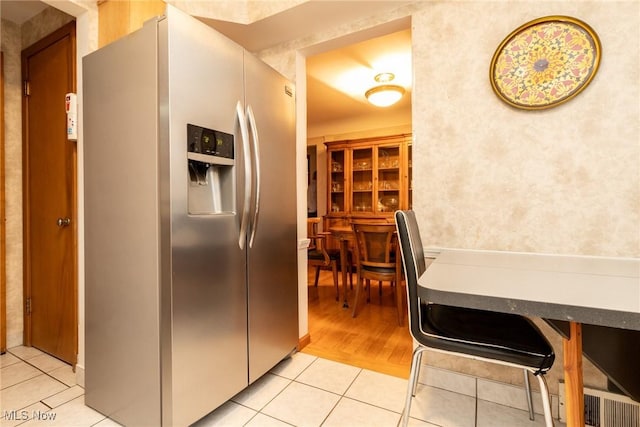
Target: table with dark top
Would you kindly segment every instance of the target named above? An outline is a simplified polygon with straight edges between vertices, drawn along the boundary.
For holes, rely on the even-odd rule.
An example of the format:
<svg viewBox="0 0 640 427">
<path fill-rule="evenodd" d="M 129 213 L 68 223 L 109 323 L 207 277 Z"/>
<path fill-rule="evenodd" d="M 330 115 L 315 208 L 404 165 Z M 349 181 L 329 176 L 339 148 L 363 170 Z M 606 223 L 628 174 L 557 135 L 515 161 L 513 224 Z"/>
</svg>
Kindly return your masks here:
<svg viewBox="0 0 640 427">
<path fill-rule="evenodd" d="M 563 341 L 563 356 L 566 398 L 567 423 L 569 427 L 584 425 L 584 405 L 582 367 L 582 324 L 594 325 L 640 331 L 640 258 L 620 258 L 454 249 L 438 249 L 428 252 L 434 255 L 426 271 L 419 279 L 419 294 L 423 299 L 437 303 L 511 313 L 569 322 L 570 333 Z"/>
</svg>

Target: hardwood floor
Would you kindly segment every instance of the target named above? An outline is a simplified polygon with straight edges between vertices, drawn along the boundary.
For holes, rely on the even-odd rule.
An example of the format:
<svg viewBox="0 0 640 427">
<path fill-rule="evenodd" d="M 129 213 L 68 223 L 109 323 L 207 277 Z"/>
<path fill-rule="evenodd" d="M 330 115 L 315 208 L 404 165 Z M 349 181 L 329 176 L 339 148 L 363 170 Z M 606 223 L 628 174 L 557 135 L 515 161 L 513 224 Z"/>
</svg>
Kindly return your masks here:
<svg viewBox="0 0 640 427">
<path fill-rule="evenodd" d="M 309 326 L 310 342 L 301 352 L 403 378 L 408 378 L 413 348 L 405 314 L 403 327 L 398 325 L 393 293 L 388 283 L 383 283 L 383 297 L 379 297 L 377 281 L 372 288 L 370 304 L 362 302 L 357 318 L 352 318 L 352 311 L 355 289 L 349 292 L 349 309 L 342 308 L 342 302 L 336 301 L 331 272 L 321 271 L 319 287 L 313 287 L 314 269 L 310 269 L 308 282 Z"/>
</svg>

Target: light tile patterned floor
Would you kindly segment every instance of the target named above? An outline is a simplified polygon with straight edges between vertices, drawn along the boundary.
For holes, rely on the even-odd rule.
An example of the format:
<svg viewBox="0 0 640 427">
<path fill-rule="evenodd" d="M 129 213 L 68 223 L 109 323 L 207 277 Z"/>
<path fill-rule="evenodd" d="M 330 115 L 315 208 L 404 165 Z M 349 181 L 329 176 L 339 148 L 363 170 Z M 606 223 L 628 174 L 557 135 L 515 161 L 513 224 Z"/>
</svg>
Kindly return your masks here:
<svg viewBox="0 0 640 427">
<path fill-rule="evenodd" d="M 397 425 L 403 407 L 407 381 L 402 379 L 338 363 L 298 352 L 291 359 L 283 361 L 269 373 L 216 410 L 196 423 L 193 427 L 222 426 L 247 426 L 258 427 L 283 426 L 366 427 L 392 427 Z M 33 348 L 16 347 L 0 357 L 1 364 L 0 427 L 25 426 L 89 426 L 110 427 L 119 425 L 84 404 L 84 390 L 73 383 L 74 374 L 69 366 Z M 512 427 L 544 425 L 543 416 L 537 416 L 535 422 L 529 422 L 527 412 L 480 400 L 468 395 L 456 393 L 421 384 L 412 407 L 410 426 Z"/>
</svg>

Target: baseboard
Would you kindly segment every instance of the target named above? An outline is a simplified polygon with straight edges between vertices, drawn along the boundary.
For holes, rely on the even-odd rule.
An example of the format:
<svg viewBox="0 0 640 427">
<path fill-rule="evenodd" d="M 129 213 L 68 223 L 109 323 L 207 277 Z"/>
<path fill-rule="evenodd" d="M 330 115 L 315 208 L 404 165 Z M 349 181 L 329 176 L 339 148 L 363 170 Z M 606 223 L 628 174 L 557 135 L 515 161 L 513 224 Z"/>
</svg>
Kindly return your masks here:
<svg viewBox="0 0 640 427">
<path fill-rule="evenodd" d="M 310 333 L 309 335 L 308 333 L 303 336 L 299 338 L 298 346 L 297 347 L 297 351 L 301 351 L 304 347 L 306 347 L 311 341 Z"/>
<path fill-rule="evenodd" d="M 76 363 L 75 370 L 76 384 L 83 388 L 85 388 L 85 370 L 84 366 L 77 364 Z"/>
</svg>

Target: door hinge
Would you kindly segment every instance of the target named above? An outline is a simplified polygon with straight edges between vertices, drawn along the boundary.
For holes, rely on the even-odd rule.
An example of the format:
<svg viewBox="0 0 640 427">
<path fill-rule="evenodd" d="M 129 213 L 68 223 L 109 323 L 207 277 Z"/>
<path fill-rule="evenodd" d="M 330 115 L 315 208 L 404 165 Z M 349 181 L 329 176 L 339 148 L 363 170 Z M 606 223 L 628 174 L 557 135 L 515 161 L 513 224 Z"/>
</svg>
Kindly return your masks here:
<svg viewBox="0 0 640 427">
<path fill-rule="evenodd" d="M 31 313 L 31 299 L 30 297 L 26 299 L 25 304 L 25 310 L 27 315 L 30 315 Z"/>
<path fill-rule="evenodd" d="M 24 83 L 24 96 L 30 96 L 30 85 L 29 81 L 25 80 Z"/>
</svg>

